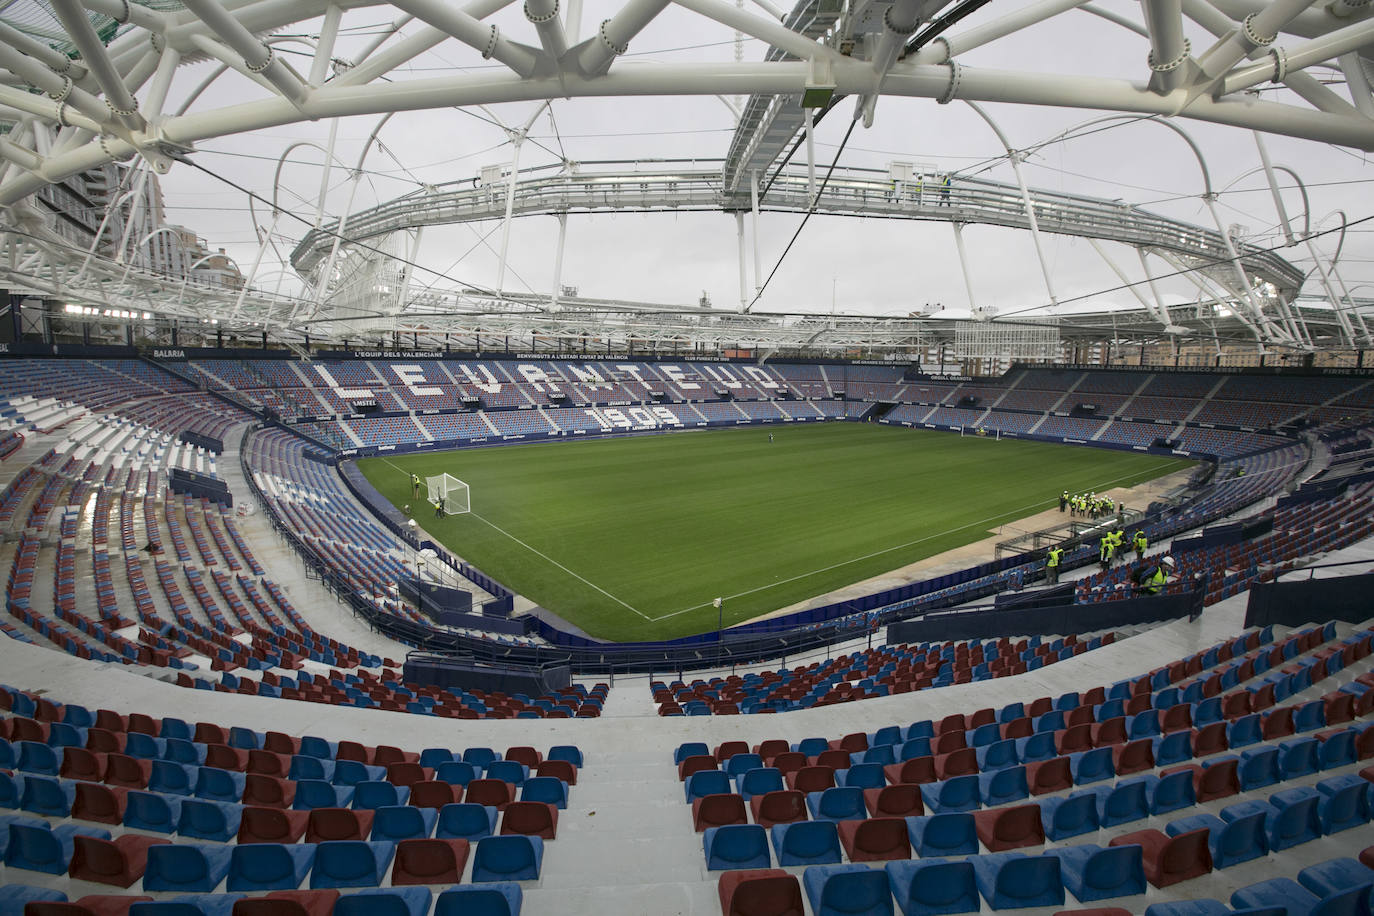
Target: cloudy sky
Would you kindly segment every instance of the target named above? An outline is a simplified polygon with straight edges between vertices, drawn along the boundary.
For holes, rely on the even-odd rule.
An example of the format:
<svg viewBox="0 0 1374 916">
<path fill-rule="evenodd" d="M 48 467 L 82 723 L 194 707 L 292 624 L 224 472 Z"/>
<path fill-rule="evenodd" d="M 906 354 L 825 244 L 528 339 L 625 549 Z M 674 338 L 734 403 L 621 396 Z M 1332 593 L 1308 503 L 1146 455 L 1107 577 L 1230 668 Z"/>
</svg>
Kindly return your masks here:
<svg viewBox="0 0 1374 916">
<path fill-rule="evenodd" d="M 951 314 L 966 313 L 969 303 L 948 224 L 814 216 L 755 308 L 761 311 L 829 311 L 897 316 L 939 302 Z M 687 304 L 706 294 L 721 309 L 740 304 L 734 217 L 708 213 L 570 216 L 563 281 L 587 296 Z M 722 158 L 735 126 L 731 108 L 715 97 L 558 100 L 536 118 L 521 152 L 521 168 L 615 160 Z M 1122 200 L 1165 215 L 1210 226 L 1197 163 L 1181 139 L 1157 124 L 1133 122 L 1040 147 L 1023 165 L 1031 186 Z M 476 177 L 482 166 L 509 162 L 512 148 L 503 128 L 523 124 L 538 106 L 524 102 L 471 110 L 449 109 L 396 115 L 367 159 L 354 203 L 355 210 L 434 184 Z M 857 127 L 839 161 L 846 166 L 882 169 L 895 160 L 1009 182 L 1015 180 L 997 138 L 967 105 L 888 97 L 880 101 L 872 128 Z M 1076 10 L 963 56 L 965 66 L 1145 80 L 1146 39 L 1093 14 Z M 1180 119 L 1207 154 L 1223 221 L 1240 225 L 1256 245 L 1280 244 L 1275 209 L 1261 173 L 1255 141 L 1249 132 Z M 1310 186 L 1313 222 L 1330 228 L 1340 207 L 1353 221 L 1374 212 L 1365 153 L 1271 135 L 1266 139 L 1273 162 L 1293 167 Z M 247 269 L 257 249 L 245 195 L 204 172 L 178 165 L 163 181 L 169 219 L 191 227 Z M 1028 233 L 972 225 L 966 229 L 976 304 L 1005 314 L 1043 306 L 1048 300 Z M 193 158 L 207 169 L 270 198 L 276 158 L 293 141 L 325 142 L 330 124 L 307 122 L 267 131 L 203 141 Z M 494 286 L 501 224 L 494 221 L 426 230 L 418 261 L 433 273 L 417 275 L 419 284 Z M 623 62 L 732 62 L 736 52 L 734 32 L 672 6 L 634 40 Z M 1084 240 L 1046 235 L 1046 250 L 1058 298 L 1093 308 L 1137 305 Z M 557 222 L 552 216 L 517 219 L 512 227 L 506 289 L 548 293 L 553 283 Z M 293 151 L 283 172 L 276 249 L 285 254 L 313 220 L 323 154 L 307 145 Z M 987 105 L 1015 147 L 1032 147 L 1101 114 L 1095 111 Z M 451 40 L 388 76 L 395 81 L 501 68 Z M 759 218 L 759 250 L 765 276 L 773 268 L 801 219 L 799 214 L 765 213 Z M 1350 232 L 1341 270 L 1348 286 L 1374 282 L 1373 223 Z M 336 56 L 348 57 L 396 14 L 391 7 L 350 10 Z M 378 118 L 372 115 L 339 120 L 337 158 L 351 168 Z M 817 159 L 822 168 L 833 159 L 854 107 L 846 100 L 817 128 Z M 261 96 L 262 90 L 231 74 L 205 93 L 195 111 Z M 254 285 L 296 292 L 301 284 L 269 250 Z M 535 45 L 538 39 L 515 3 L 495 17 L 504 36 Z M 350 190 L 347 169 L 333 170 L 325 210 L 332 219 L 344 211 Z M 1020 6 L 1022 0 L 998 0 L 953 29 L 957 33 Z M 305 45 L 287 42 L 277 48 L 301 73 L 310 70 Z M 1197 291 L 1186 282 L 1165 280 L 1160 287 L 1172 301 L 1192 301 Z M 617 3 L 588 0 L 582 22 L 595 23 L 615 12 Z M 1113 245 L 1110 251 L 1133 278 L 1143 276 L 1135 252 Z M 1107 9 L 1138 20 L 1138 3 L 1104 0 Z M 182 93 L 208 70 L 197 63 L 178 76 Z M 743 60 L 761 59 L 763 43 L 745 39 Z M 1190 25 L 1194 53 L 1212 43 L 1209 35 Z M 1293 93 L 1265 85 L 1264 97 L 1293 102 Z M 1312 266 L 1304 248 L 1284 253 L 1306 270 Z M 320 24 L 307 21 L 289 32 L 311 37 Z M 1295 190 L 1284 195 L 1293 216 L 1303 209 Z M 1325 80 L 1339 81 L 1338 71 L 1312 71 Z M 1336 240 L 1330 235 L 1317 244 L 1329 254 Z"/>
</svg>

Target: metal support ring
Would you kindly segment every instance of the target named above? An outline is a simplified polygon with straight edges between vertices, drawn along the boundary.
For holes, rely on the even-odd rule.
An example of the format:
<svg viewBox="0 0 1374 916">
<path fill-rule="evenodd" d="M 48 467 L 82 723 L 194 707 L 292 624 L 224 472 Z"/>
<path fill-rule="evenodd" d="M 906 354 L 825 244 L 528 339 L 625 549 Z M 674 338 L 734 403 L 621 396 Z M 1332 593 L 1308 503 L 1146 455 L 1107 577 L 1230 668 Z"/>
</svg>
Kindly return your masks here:
<svg viewBox="0 0 1374 916">
<path fill-rule="evenodd" d="M 105 100 L 105 104 L 112 114 L 118 117 L 123 117 L 136 114 L 138 110 L 138 104 L 137 99 L 131 97 L 132 107 L 126 110 L 118 108 L 108 99 Z"/>
<path fill-rule="evenodd" d="M 134 156 L 132 152 L 122 155 L 117 155 L 112 152 L 106 143 L 113 138 L 106 134 L 102 134 L 99 138 L 99 144 L 102 150 L 110 159 L 123 162 L 131 160 Z"/>
<path fill-rule="evenodd" d="M 894 24 L 891 17 L 894 6 L 890 6 L 884 11 L 883 18 L 883 22 L 886 29 L 899 35 L 908 36 L 914 33 L 918 28 L 920 21 L 919 17 L 908 27 L 903 28 Z"/>
<path fill-rule="evenodd" d="M 605 47 L 615 55 L 619 56 L 625 54 L 628 49 L 628 44 L 616 45 L 608 34 L 606 27 L 611 20 L 606 19 L 601 22 L 599 29 L 599 35 Z"/>
<path fill-rule="evenodd" d="M 528 21 L 536 25 L 543 24 L 557 17 L 559 10 L 559 5 L 558 0 L 554 0 L 553 6 L 550 12 L 546 15 L 542 17 L 537 17 L 531 14 L 528 0 L 523 5 L 524 14 Z"/>
<path fill-rule="evenodd" d="M 498 26 L 492 23 L 490 30 L 488 41 L 486 46 L 481 53 L 482 59 L 490 59 L 495 51 L 500 35 Z"/>
<path fill-rule="evenodd" d="M 1172 60 L 1161 64 L 1156 62 L 1153 49 L 1149 53 L 1147 59 L 1149 68 L 1152 72 L 1163 73 L 1172 71 L 1183 65 L 1191 55 L 1191 43 L 1186 37 L 1183 42 L 1183 46 L 1178 56 Z"/>
<path fill-rule="evenodd" d="M 1254 29 L 1253 22 L 1257 15 L 1256 13 L 1251 13 L 1242 21 L 1242 30 L 1247 40 L 1257 47 L 1264 47 L 1270 45 L 1276 39 L 1277 34 L 1270 35 L 1266 37 L 1258 34 Z"/>
<path fill-rule="evenodd" d="M 60 127 L 71 127 L 72 125 L 66 121 L 66 115 L 68 106 L 65 101 L 59 101 L 57 105 L 56 120 Z"/>
<path fill-rule="evenodd" d="M 70 96 L 74 86 L 73 80 L 68 75 L 63 75 L 62 78 L 64 82 L 62 91 L 55 93 L 49 93 L 49 97 L 60 103 L 65 103 Z"/>
<path fill-rule="evenodd" d="M 123 8 L 122 15 L 113 17 L 117 23 L 124 24 L 128 23 L 131 17 L 131 10 L 129 0 L 122 0 L 122 6 Z"/>
<path fill-rule="evenodd" d="M 261 64 L 256 66 L 250 63 L 245 60 L 245 66 L 251 72 L 260 74 L 266 70 L 274 61 L 274 51 L 270 45 L 262 45 L 268 54 Z"/>
<path fill-rule="evenodd" d="M 1271 80 L 1274 83 L 1281 83 L 1286 79 L 1288 62 L 1286 52 L 1281 46 L 1275 46 L 1269 49 L 1269 53 L 1274 62 L 1274 74 Z"/>
<path fill-rule="evenodd" d="M 962 65 L 957 61 L 951 60 L 946 63 L 950 71 L 950 76 L 948 84 L 944 92 L 937 100 L 938 104 L 948 104 L 956 99 L 962 76 Z"/>
<path fill-rule="evenodd" d="M 156 52 L 162 53 L 166 46 L 165 36 L 157 32 L 151 31 L 148 34 L 150 43 Z"/>
</svg>

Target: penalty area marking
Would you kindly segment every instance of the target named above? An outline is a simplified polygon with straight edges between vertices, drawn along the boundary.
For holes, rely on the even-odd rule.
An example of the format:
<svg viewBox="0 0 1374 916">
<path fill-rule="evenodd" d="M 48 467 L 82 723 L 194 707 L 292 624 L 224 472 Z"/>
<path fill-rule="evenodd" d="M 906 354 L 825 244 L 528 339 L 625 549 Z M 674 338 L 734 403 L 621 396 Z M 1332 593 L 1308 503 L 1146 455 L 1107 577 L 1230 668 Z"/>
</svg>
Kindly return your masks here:
<svg viewBox="0 0 1374 916">
<path fill-rule="evenodd" d="M 986 519 L 973 522 L 890 547 L 865 555 L 852 558 L 836 563 L 740 592 L 733 595 L 723 596 L 723 600 L 731 600 L 771 589 L 777 586 L 800 580 L 895 551 L 901 550 L 929 540 L 946 536 L 965 529 L 993 523 L 1041 505 L 1043 501 L 1038 501 L 1020 508 L 1011 510 Z M 650 619 L 656 622 L 713 606 L 706 603 L 686 608 Z M 1127 480 L 1133 479 L 1136 475 L 1126 475 L 1103 485 L 1103 489 Z"/>
<path fill-rule="evenodd" d="M 654 620 L 647 615 L 578 574 L 531 545 L 475 512 L 469 511 L 467 515 L 476 518 L 539 557 L 625 608 L 635 613 L 647 621 Z M 405 472 L 388 459 L 383 459 L 390 465 L 403 473 Z"/>
</svg>

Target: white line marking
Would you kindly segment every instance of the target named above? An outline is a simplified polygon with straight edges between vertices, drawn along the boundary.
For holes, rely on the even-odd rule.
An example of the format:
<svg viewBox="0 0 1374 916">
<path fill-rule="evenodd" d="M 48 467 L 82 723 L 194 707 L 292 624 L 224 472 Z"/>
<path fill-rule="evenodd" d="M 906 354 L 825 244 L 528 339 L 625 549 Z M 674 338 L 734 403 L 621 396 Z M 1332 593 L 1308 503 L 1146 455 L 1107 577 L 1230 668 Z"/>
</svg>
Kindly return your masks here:
<svg viewBox="0 0 1374 916">
<path fill-rule="evenodd" d="M 495 530 L 591 588 L 609 598 L 647 621 L 653 620 L 636 608 L 613 595 L 532 546 L 526 542 L 500 527 L 477 513 L 470 511 L 466 514 L 483 522 Z M 402 473 L 407 473 L 388 459 L 382 459 Z"/>
<path fill-rule="evenodd" d="M 618 598 L 522 540 L 474 512 L 466 513 L 485 523 L 497 531 L 586 585 L 609 598 L 647 621 L 654 620 L 631 605 Z"/>
<path fill-rule="evenodd" d="M 973 522 L 864 555 L 813 570 L 738 593 L 733 595 L 723 596 L 724 600 L 729 600 L 768 590 L 776 586 L 793 582 L 895 551 L 901 550 L 929 540 L 942 537 L 967 528 L 987 525 L 1008 517 L 1020 517 L 1016 514 L 1046 503 L 1052 504 L 1054 500 L 1035 502 L 983 520 Z M 712 606 L 708 603 L 694 606 L 653 618 L 652 621 L 659 621 Z M 1134 475 L 1127 475 L 1099 485 L 1104 491 L 1110 486 L 1123 481 L 1133 479 Z"/>
</svg>

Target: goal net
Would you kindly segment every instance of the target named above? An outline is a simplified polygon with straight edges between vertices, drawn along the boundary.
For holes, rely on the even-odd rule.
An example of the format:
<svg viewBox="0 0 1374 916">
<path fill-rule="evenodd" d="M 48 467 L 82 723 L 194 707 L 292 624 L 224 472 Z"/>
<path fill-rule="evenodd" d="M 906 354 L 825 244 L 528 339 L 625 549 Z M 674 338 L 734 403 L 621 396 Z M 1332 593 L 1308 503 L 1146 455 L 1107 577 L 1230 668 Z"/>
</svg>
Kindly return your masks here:
<svg viewBox="0 0 1374 916">
<path fill-rule="evenodd" d="M 437 507 L 442 506 L 443 514 L 450 515 L 470 512 L 469 488 L 466 483 L 448 474 L 426 477 L 428 502 Z"/>
</svg>

